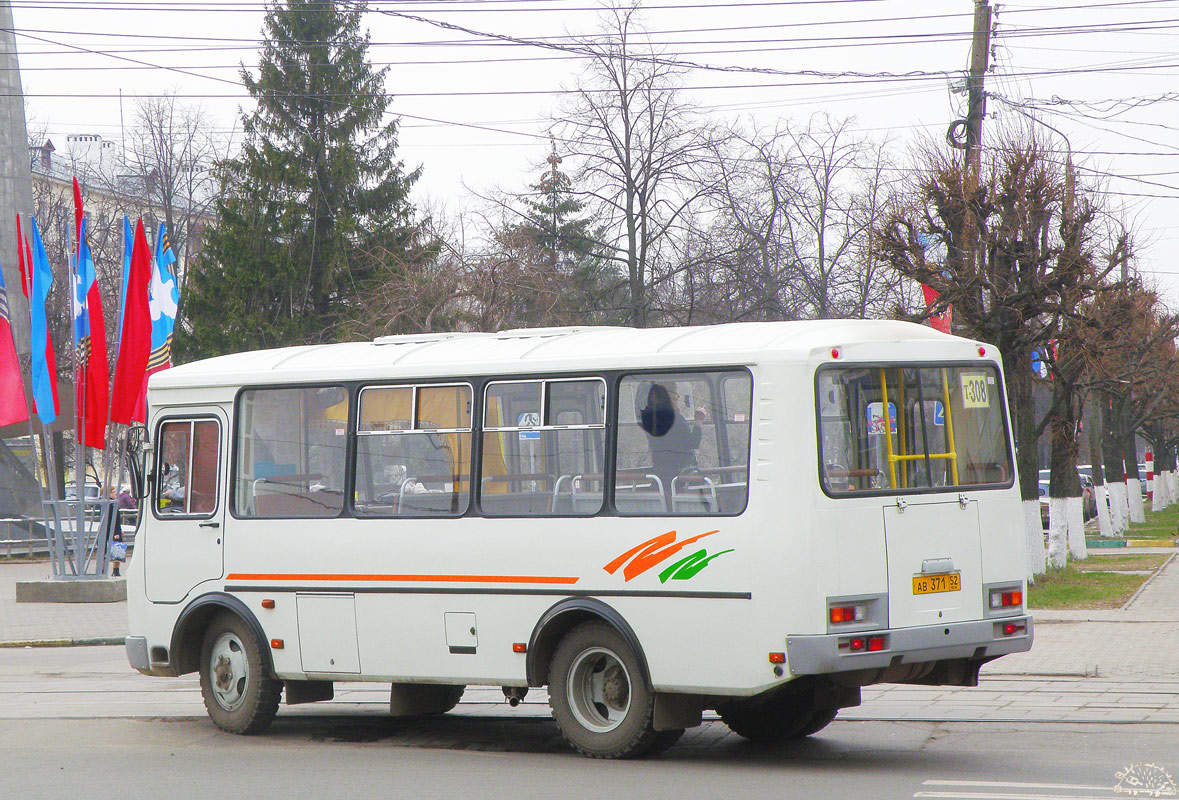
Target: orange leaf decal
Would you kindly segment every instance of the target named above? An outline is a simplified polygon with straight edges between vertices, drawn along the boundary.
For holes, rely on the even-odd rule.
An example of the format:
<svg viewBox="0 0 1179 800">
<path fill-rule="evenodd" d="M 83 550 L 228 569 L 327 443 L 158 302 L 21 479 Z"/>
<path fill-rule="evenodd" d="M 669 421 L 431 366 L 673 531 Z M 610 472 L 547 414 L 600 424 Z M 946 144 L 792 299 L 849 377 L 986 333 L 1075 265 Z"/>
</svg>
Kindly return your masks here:
<svg viewBox="0 0 1179 800">
<path fill-rule="evenodd" d="M 628 581 L 674 555 L 688 545 L 719 531 L 714 530 L 676 542 L 676 531 L 672 530 L 646 541 L 625 552 L 607 564 L 603 569 L 613 575 L 621 565 L 630 560 L 623 569 L 624 582 Z"/>
</svg>

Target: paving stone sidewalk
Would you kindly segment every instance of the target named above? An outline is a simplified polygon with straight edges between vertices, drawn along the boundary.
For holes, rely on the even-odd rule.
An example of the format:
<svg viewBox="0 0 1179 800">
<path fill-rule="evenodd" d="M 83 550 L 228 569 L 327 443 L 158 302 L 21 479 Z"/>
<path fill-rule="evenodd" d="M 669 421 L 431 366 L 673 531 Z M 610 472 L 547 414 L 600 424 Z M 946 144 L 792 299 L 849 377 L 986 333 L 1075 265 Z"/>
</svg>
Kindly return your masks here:
<svg viewBox="0 0 1179 800">
<path fill-rule="evenodd" d="M 125 636 L 128 627 L 126 602 L 104 603 L 17 603 L 15 599 L 17 582 L 49 579 L 53 576 L 49 561 L 33 562 L 15 561 L 0 562 L 0 643 L 18 641 L 47 641 L 108 639 Z"/>
</svg>

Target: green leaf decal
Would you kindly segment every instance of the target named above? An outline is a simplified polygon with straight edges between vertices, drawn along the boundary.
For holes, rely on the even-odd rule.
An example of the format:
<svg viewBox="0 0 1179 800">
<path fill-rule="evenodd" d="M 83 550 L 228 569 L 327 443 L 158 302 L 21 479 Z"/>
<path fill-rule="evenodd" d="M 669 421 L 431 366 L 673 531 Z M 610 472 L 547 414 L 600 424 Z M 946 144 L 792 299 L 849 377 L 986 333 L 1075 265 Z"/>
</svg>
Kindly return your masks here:
<svg viewBox="0 0 1179 800">
<path fill-rule="evenodd" d="M 686 580 L 692 578 L 707 566 L 710 561 L 720 556 L 733 551 L 733 549 L 724 550 L 709 556 L 704 548 L 672 564 L 659 575 L 660 582 L 664 583 L 668 580 Z"/>
</svg>

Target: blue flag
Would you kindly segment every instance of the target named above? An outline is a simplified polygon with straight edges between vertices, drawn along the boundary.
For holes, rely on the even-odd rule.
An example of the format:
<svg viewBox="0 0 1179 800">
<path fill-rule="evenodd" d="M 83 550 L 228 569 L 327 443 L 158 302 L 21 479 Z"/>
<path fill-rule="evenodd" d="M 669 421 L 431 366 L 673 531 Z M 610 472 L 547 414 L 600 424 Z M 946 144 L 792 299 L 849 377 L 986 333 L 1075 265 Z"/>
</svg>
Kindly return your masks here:
<svg viewBox="0 0 1179 800">
<path fill-rule="evenodd" d="M 93 260 L 89 248 L 84 239 L 87 219 L 84 217 L 78 233 L 80 243 L 76 256 L 72 258 L 74 286 L 72 307 L 74 316 L 74 342 L 79 354 L 79 366 L 83 366 L 88 350 L 88 341 L 90 334 L 90 318 L 87 309 L 87 298 L 91 284 L 95 282 L 96 276 Z"/>
<path fill-rule="evenodd" d="M 170 268 L 177 260 L 164 224 L 160 223 L 158 231 L 154 261 L 149 293 L 149 306 L 152 323 L 151 350 L 147 367 L 148 374 L 170 366 L 170 352 L 179 296 L 177 281 Z"/>
<path fill-rule="evenodd" d="M 56 405 L 54 395 L 55 376 L 51 374 L 47 356 L 50 341 L 45 309 L 47 297 L 54 281 L 48 258 L 34 217 L 32 221 L 31 310 L 31 340 L 30 344 L 33 393 L 38 417 L 43 425 L 49 425 L 57 419 Z"/>
</svg>

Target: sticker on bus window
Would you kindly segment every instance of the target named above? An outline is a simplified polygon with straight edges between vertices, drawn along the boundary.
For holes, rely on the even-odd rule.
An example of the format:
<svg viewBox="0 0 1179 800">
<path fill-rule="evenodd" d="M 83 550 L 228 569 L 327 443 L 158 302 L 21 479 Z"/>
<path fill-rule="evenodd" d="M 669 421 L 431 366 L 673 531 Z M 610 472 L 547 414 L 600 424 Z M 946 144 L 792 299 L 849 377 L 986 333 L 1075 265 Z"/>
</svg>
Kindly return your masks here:
<svg viewBox="0 0 1179 800">
<path fill-rule="evenodd" d="M 866 411 L 867 419 L 867 431 L 869 435 L 879 435 L 885 433 L 885 424 L 883 410 L 883 404 L 879 402 L 873 402 L 868 404 Z M 888 405 L 889 421 L 889 433 L 895 435 L 897 431 L 896 405 L 890 401 Z"/>
<path fill-rule="evenodd" d="M 962 373 L 960 378 L 964 408 L 986 408 L 989 404 L 989 396 L 986 375 L 982 373 Z"/>
</svg>

